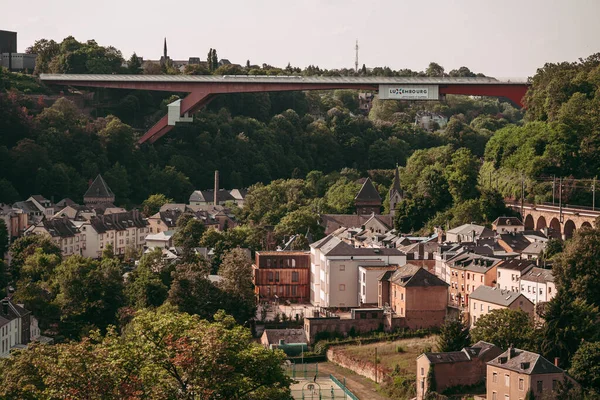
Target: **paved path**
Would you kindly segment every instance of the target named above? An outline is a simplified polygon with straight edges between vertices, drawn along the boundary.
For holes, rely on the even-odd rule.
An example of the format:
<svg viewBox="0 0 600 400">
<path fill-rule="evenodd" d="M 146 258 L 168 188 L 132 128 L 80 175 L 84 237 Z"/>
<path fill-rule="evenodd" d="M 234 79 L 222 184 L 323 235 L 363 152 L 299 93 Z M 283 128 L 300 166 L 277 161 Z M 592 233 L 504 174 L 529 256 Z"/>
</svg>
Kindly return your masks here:
<svg viewBox="0 0 600 400">
<path fill-rule="evenodd" d="M 342 382 L 344 377 L 346 378 L 346 386 L 361 400 L 389 400 L 389 398 L 380 394 L 376 391 L 377 385 L 372 380 L 357 374 L 352 371 L 336 365 L 327 361 L 326 363 L 319 363 L 319 373 L 332 374 Z"/>
</svg>

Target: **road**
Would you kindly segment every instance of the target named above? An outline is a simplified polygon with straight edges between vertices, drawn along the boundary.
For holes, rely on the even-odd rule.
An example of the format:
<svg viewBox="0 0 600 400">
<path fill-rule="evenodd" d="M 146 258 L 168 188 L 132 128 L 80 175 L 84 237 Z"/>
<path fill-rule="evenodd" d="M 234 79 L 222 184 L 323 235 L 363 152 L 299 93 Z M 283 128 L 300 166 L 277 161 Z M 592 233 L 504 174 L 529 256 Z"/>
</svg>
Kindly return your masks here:
<svg viewBox="0 0 600 400">
<path fill-rule="evenodd" d="M 382 395 L 376 391 L 377 385 L 371 380 L 365 377 L 359 375 L 350 370 L 338 366 L 329 362 L 324 363 L 319 363 L 319 373 L 332 374 L 342 382 L 344 377 L 346 378 L 346 386 L 361 400 L 389 400 L 389 398 Z"/>
</svg>

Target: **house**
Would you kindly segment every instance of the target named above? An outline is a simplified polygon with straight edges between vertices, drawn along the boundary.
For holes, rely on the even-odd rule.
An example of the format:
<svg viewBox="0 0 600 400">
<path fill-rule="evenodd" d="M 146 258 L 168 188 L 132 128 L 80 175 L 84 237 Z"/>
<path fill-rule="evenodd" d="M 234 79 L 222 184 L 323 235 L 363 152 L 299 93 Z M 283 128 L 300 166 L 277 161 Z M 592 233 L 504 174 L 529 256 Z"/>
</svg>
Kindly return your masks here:
<svg viewBox="0 0 600 400">
<path fill-rule="evenodd" d="M 148 218 L 149 232 L 152 234 L 157 234 L 168 231 L 175 231 L 177 221 L 183 213 L 182 209 L 174 208 L 176 209 L 167 209 L 163 211 L 160 211 L 153 215 Z"/>
<path fill-rule="evenodd" d="M 458 254 L 446 261 L 446 269 L 450 275 L 450 305 L 457 307 L 469 307 L 469 296 L 480 286 L 486 286 L 491 287 L 496 285 L 497 273 L 497 266 L 503 262 L 501 259 L 481 255 L 465 251 Z"/>
<path fill-rule="evenodd" d="M 494 238 L 495 235 L 493 231 L 483 226 L 474 224 L 465 224 L 451 229 L 446 232 L 446 241 L 453 243 L 470 242 L 474 242 L 478 239 L 489 238 Z"/>
<path fill-rule="evenodd" d="M 60 211 L 57 211 L 51 218 L 59 218 L 66 217 L 71 220 L 87 220 L 89 221 L 92 217 L 97 215 L 95 210 L 90 206 L 74 204 L 75 203 L 60 207 Z"/>
<path fill-rule="evenodd" d="M 375 213 L 371 213 L 366 215 L 348 214 L 324 214 L 320 215 L 320 224 L 325 228 L 325 235 L 329 235 L 341 228 L 356 228 L 373 233 L 385 233 L 391 230 L 393 226 L 393 217 L 390 215 L 379 215 Z"/>
<path fill-rule="evenodd" d="M 393 183 L 389 191 L 390 213 L 393 216 L 395 216 L 396 212 L 400 205 L 404 197 L 403 191 L 400 186 L 400 182 L 398 166 L 396 166 Z"/>
<path fill-rule="evenodd" d="M 106 203 L 110 204 L 114 203 L 115 199 L 115 195 L 114 194 L 100 174 L 99 173 L 83 196 L 85 206 L 86 205 L 104 204 Z"/>
<path fill-rule="evenodd" d="M 173 246 L 173 237 L 174 231 L 170 230 L 165 231 L 161 231 L 160 233 L 151 234 L 147 235 L 145 239 L 146 243 L 146 247 L 150 249 L 155 248 L 168 249 Z"/>
<path fill-rule="evenodd" d="M 23 210 L 4 204 L 0 203 L 0 218 L 4 221 L 8 234 L 9 244 L 13 239 L 22 235 L 25 231 L 28 225 L 28 215 Z M 0 258 L 2 258 L 1 254 Z"/>
<path fill-rule="evenodd" d="M 478 319 L 496 309 L 506 309 L 521 310 L 533 317 L 534 311 L 534 305 L 527 297 L 517 292 L 509 291 L 496 288 L 491 288 L 487 286 L 480 286 L 470 295 L 470 310 L 469 312 L 471 325 L 474 326 Z"/>
<path fill-rule="evenodd" d="M 521 233 L 509 233 L 507 234 L 502 234 L 498 235 L 498 243 L 507 253 L 511 253 L 516 254 L 520 256 L 524 250 L 528 248 L 531 243 L 526 236 Z"/>
<path fill-rule="evenodd" d="M 92 218 L 90 222 L 95 231 L 98 235 L 98 247 L 97 252 L 100 256 L 103 251 L 109 244 L 112 245 L 113 250 L 116 255 L 124 255 L 127 248 L 138 250 L 143 249 L 145 242 L 145 237 L 149 232 L 148 223 L 137 210 L 125 212 L 105 215 Z"/>
<path fill-rule="evenodd" d="M 492 224 L 492 229 L 498 234 L 522 233 L 525 229 L 524 225 L 521 220 L 515 217 L 498 217 Z"/>
<path fill-rule="evenodd" d="M 288 356 L 298 355 L 304 352 L 308 351 L 308 341 L 304 329 L 300 328 L 301 329 L 265 329 L 261 337 L 260 342 L 265 348 L 273 350 L 276 349 L 282 349 Z"/>
<path fill-rule="evenodd" d="M 255 286 L 255 291 L 257 296 L 262 299 L 273 299 L 299 301 L 307 301 L 309 297 L 310 275 L 310 252 L 300 251 L 257 251 L 255 254 L 255 262 L 252 267 L 253 269 L 253 282 Z"/>
<path fill-rule="evenodd" d="M 436 382 L 436 391 L 440 393 L 451 387 L 458 386 L 470 386 L 475 385 L 485 380 L 487 368 L 487 363 L 495 358 L 502 353 L 501 349 L 494 345 L 483 341 L 480 341 L 472 346 L 464 348 L 460 351 L 433 353 L 423 353 L 417 359 L 417 369 L 416 373 L 417 387 L 417 400 L 423 400 L 429 389 L 430 373 Z"/>
<path fill-rule="evenodd" d="M 556 365 L 547 360 L 539 354 L 511 347 L 506 351 L 487 363 L 487 381 L 486 388 L 488 400 L 525 399 L 530 391 L 537 399 L 558 399 L 556 392 L 559 383 L 563 382 L 567 376 L 563 370 Z"/>
<path fill-rule="evenodd" d="M 545 250 L 546 246 L 546 242 L 540 241 L 536 241 L 538 242 L 533 242 L 529 244 L 526 248 L 521 251 L 521 258 L 528 260 L 535 260 L 540 258 L 543 254 Z"/>
<path fill-rule="evenodd" d="M 47 199 L 40 195 L 34 195 L 29 197 L 26 201 L 32 204 L 40 211 L 44 218 L 49 218 L 53 216 L 55 212 L 55 208 L 51 201 Z"/>
<path fill-rule="evenodd" d="M 431 131 L 439 129 L 444 128 L 448 121 L 447 117 L 441 114 L 427 111 L 418 111 L 415 120 L 415 124 L 420 126 L 422 128 Z"/>
<path fill-rule="evenodd" d="M 311 249 L 311 275 L 310 282 L 311 286 L 310 297 L 311 304 L 323 307 L 331 307 L 350 308 L 359 306 L 359 299 L 357 295 L 359 291 L 358 285 L 359 281 L 358 270 L 359 266 L 372 265 L 381 265 L 382 261 L 388 265 L 404 265 L 406 261 L 406 255 L 397 249 L 383 248 L 356 248 L 336 237 L 330 235 L 310 245 Z"/>
<path fill-rule="evenodd" d="M 83 255 L 83 251 L 87 249 L 87 236 L 81 232 L 75 224 L 65 216 L 61 218 L 45 219 L 34 226 L 30 227 L 27 231 L 28 234 L 41 234 L 49 236 L 62 251 L 63 256 L 79 255 Z"/>
<path fill-rule="evenodd" d="M 180 215 L 184 213 L 189 213 L 193 214 L 195 219 L 199 220 L 208 228 L 212 227 L 221 231 L 238 225 L 235 216 L 230 208 L 219 205 L 189 205 L 183 204 L 170 203 L 162 205 L 158 213 L 152 216 L 148 220 L 150 225 L 151 233 L 159 233 L 166 230 L 176 230 L 176 222 Z"/>
<path fill-rule="evenodd" d="M 406 319 L 406 325 L 412 329 L 417 328 L 427 328 L 442 325 L 447 314 L 448 300 L 448 284 L 433 274 L 418 266 L 410 264 L 406 264 L 395 271 L 388 271 L 381 275 L 379 282 L 379 290 L 381 294 L 379 306 L 389 305 L 395 314 Z"/>
<path fill-rule="evenodd" d="M 354 200 L 357 215 L 372 214 L 380 214 L 381 212 L 382 200 L 380 195 L 370 179 L 371 178 L 366 178 Z"/>
<path fill-rule="evenodd" d="M 27 227 L 34 225 L 40 222 L 44 217 L 43 211 L 37 208 L 35 204 L 31 201 L 20 201 L 15 203 L 14 203 L 12 207 L 17 210 L 27 215 Z"/>
<path fill-rule="evenodd" d="M 553 273 L 551 269 L 546 269 L 534 267 L 521 276 L 521 293 L 529 299 L 534 304 L 551 301 L 556 294 L 556 287 L 554 281 Z"/>
<path fill-rule="evenodd" d="M 525 274 L 535 266 L 535 263 L 526 260 L 514 259 L 512 260 L 508 260 L 497 266 L 497 282 L 496 284 L 497 288 L 507 290 L 518 292 L 520 291 L 520 280 L 522 275 Z"/>
<path fill-rule="evenodd" d="M 25 346 L 30 342 L 31 336 L 30 332 L 31 326 L 31 313 L 27 310 L 11 301 L 9 298 L 5 298 L 0 301 L 0 357 L 7 357 L 12 348 L 21 348 Z"/>
<path fill-rule="evenodd" d="M 414 265 L 420 266 L 431 272 L 435 272 L 435 264 L 436 266 L 434 255 L 438 249 L 439 246 L 437 242 L 433 241 L 425 241 L 398 247 L 398 249 L 406 253 L 407 257 L 407 261 Z"/>
</svg>

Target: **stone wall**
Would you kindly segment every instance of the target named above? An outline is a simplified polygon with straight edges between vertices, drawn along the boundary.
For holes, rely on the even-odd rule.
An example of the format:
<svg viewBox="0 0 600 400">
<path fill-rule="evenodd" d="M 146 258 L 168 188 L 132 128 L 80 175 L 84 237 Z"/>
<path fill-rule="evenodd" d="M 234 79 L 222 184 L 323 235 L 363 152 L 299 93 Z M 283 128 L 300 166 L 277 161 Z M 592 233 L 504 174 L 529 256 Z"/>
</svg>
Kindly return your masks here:
<svg viewBox="0 0 600 400">
<path fill-rule="evenodd" d="M 377 377 L 376 373 L 374 361 L 367 361 L 356 359 L 344 353 L 341 348 L 331 347 L 327 350 L 327 359 L 329 361 L 351 370 L 358 374 L 374 381 L 380 382 L 384 379 L 389 379 L 390 369 L 386 368 L 381 365 L 377 365 Z"/>
<path fill-rule="evenodd" d="M 319 318 L 305 318 L 305 323 L 304 327 L 307 338 L 309 344 L 314 343 L 314 339 L 317 333 L 322 332 L 338 332 L 346 337 L 352 328 L 358 333 L 365 333 L 376 330 L 384 323 L 383 319 L 341 319 L 338 317 L 330 317 L 328 318 L 323 317 Z"/>
</svg>

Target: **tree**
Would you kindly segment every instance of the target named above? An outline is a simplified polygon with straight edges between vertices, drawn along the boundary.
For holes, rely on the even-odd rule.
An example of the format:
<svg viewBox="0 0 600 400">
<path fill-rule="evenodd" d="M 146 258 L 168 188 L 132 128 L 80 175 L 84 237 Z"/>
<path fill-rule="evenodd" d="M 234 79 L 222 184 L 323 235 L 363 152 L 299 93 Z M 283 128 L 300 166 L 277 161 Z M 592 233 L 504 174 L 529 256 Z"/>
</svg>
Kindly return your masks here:
<svg viewBox="0 0 600 400">
<path fill-rule="evenodd" d="M 532 345 L 534 333 L 534 329 L 532 321 L 529 315 L 522 310 L 502 309 L 496 309 L 478 319 L 471 331 L 472 340 L 476 342 L 481 340 L 492 343 L 501 348 L 508 348 L 511 346 L 526 350 L 535 351 Z"/>
<path fill-rule="evenodd" d="M 333 185 L 328 190 L 325 195 L 325 202 L 331 213 L 336 213 L 343 214 L 352 213 L 355 207 L 354 203 L 354 199 L 358 193 L 361 187 L 358 183 L 349 180 L 345 178 L 341 178 Z"/>
<path fill-rule="evenodd" d="M 125 288 L 125 294 L 130 305 L 138 309 L 150 307 L 157 307 L 163 304 L 167 297 L 169 288 L 165 285 L 161 279 L 158 271 L 153 271 L 149 262 L 140 262 L 137 269 L 130 275 L 129 280 Z"/>
<path fill-rule="evenodd" d="M 446 168 L 445 173 L 449 188 L 455 203 L 457 203 L 477 197 L 477 183 L 480 164 L 476 157 L 472 155 L 471 151 L 465 148 L 461 148 L 452 155 L 452 162 Z"/>
<path fill-rule="evenodd" d="M 197 264 L 179 264 L 176 268 L 172 275 L 173 279 L 168 295 L 168 302 L 182 312 L 199 315 L 201 318 L 210 319 L 220 309 L 224 308 L 224 304 L 225 299 L 221 290 L 210 281 L 208 279 L 208 270 Z"/>
<path fill-rule="evenodd" d="M 309 232 L 313 235 L 316 240 L 320 239 L 323 235 L 323 228 L 319 222 L 319 217 L 317 213 L 306 208 L 302 208 L 291 212 L 281 219 L 275 228 L 275 233 L 279 235 L 290 235 L 305 234 Z"/>
<path fill-rule="evenodd" d="M 173 236 L 174 245 L 183 247 L 183 256 L 184 262 L 192 261 L 194 257 L 194 249 L 199 246 L 203 234 L 205 230 L 205 225 L 191 213 L 184 213 L 177 219 L 177 228 L 175 233 Z"/>
<path fill-rule="evenodd" d="M 132 74 L 141 74 L 142 72 L 142 64 L 141 59 L 137 56 L 138 55 L 134 52 L 130 58 L 127 63 L 127 68 L 129 73 Z"/>
<path fill-rule="evenodd" d="M 464 323 L 461 315 L 457 318 L 451 319 L 447 319 L 441 327 L 437 342 L 437 351 L 442 352 L 459 351 L 471 344 L 471 340 L 468 327 Z"/>
<path fill-rule="evenodd" d="M 0 260 L 4 258 L 4 255 L 8 249 L 9 243 L 9 234 L 8 229 L 4 220 L 5 219 L 0 219 Z"/>
<path fill-rule="evenodd" d="M 146 199 L 142 204 L 142 212 L 147 218 L 157 213 L 164 204 L 173 203 L 173 199 L 168 198 L 163 194 L 153 194 Z"/>
<path fill-rule="evenodd" d="M 229 251 L 224 255 L 222 263 L 219 269 L 219 274 L 223 279 L 219 284 L 220 288 L 233 300 L 238 304 L 233 314 L 237 321 L 244 324 L 255 317 L 257 308 L 252 277 L 252 261 L 244 250 L 238 248 Z"/>
<path fill-rule="evenodd" d="M 61 312 L 61 330 L 67 337 L 76 338 L 84 334 L 94 327 L 102 329 L 116 322 L 117 309 L 124 304 L 122 272 L 118 260 L 113 258 L 104 259 L 97 261 L 79 256 L 71 256 L 61 263 L 56 269 L 55 280 L 58 287 L 58 294 L 55 301 Z"/>
<path fill-rule="evenodd" d="M 46 255 L 55 255 L 62 258 L 62 250 L 52 241 L 50 237 L 43 235 L 27 235 L 19 238 L 12 243 L 9 250 L 11 255 L 11 276 L 13 280 L 19 279 L 21 267 L 25 264 L 26 259 L 38 251 Z"/>
<path fill-rule="evenodd" d="M 600 342 L 587 342 L 582 344 L 573 356 L 569 373 L 575 380 L 585 388 L 591 391 L 596 396 L 600 394 Z"/>
<path fill-rule="evenodd" d="M 440 65 L 434 62 L 431 62 L 428 67 L 426 71 L 426 75 L 430 77 L 443 77 L 444 75 L 444 68 Z"/>
</svg>

